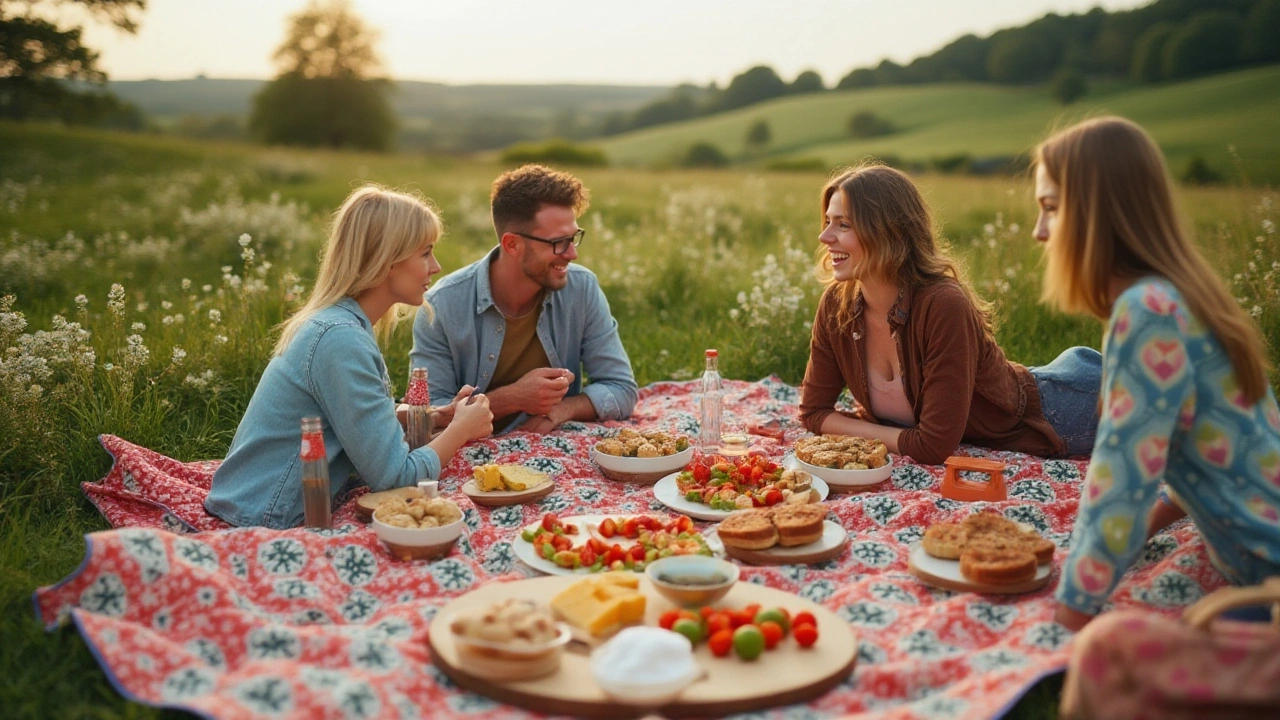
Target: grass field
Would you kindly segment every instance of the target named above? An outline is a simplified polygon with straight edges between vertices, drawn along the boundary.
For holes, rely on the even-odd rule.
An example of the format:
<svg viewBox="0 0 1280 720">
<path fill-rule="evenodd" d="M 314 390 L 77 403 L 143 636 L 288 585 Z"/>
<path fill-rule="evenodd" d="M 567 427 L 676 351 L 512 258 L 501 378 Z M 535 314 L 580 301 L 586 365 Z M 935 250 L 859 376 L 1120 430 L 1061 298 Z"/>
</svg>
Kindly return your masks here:
<svg viewBox="0 0 1280 720">
<path fill-rule="evenodd" d="M 1280 117 L 1280 66 L 1273 65 L 1169 85 L 1135 87 L 1122 84 L 1102 87 L 1066 108 L 1055 102 L 1043 86 L 1020 88 L 983 84 L 958 84 L 890 87 L 828 93 L 777 100 L 725 114 L 638 131 L 599 143 L 613 163 L 622 165 L 671 164 L 694 142 L 711 142 L 736 161 L 759 162 L 768 160 L 814 158 L 829 166 L 870 155 L 926 163 L 931 159 L 966 153 L 975 158 L 1010 157 L 1029 152 L 1050 127 L 1089 115 L 1114 112 L 1143 124 L 1161 144 L 1174 171 L 1182 169 L 1189 158 L 1198 154 L 1225 176 L 1238 179 L 1241 171 L 1251 182 L 1280 184 L 1280 136 L 1275 118 Z M 847 132 L 849 118 L 859 111 L 870 111 L 894 124 L 899 131 L 879 138 L 851 139 Z M 773 138 L 763 154 L 752 154 L 744 143 L 749 126 L 762 118 L 769 123 Z"/>
<path fill-rule="evenodd" d="M 354 185 L 367 180 L 420 190 L 439 204 L 449 229 L 439 251 L 446 272 L 478 257 L 493 243 L 487 210 L 488 185 L 501 169 L 496 165 L 411 157 L 275 150 L 0 123 L 0 330 L 0 675 L 0 705 L 8 717 L 154 718 L 160 713 L 127 703 L 113 691 L 72 628 L 45 634 L 31 615 L 30 593 L 73 572 L 84 555 L 83 534 L 106 527 L 78 486 L 102 476 L 110 462 L 94 438 L 110 432 L 180 459 L 222 457 L 270 351 L 272 329 L 308 289 L 326 218 Z M 599 274 L 641 383 L 696 375 L 705 347 L 718 347 L 726 377 L 754 379 L 773 373 L 798 384 L 807 355 L 808 326 L 820 288 L 812 276 L 822 173 L 694 172 L 599 169 L 581 172 L 595 199 L 581 222 L 588 232 L 579 260 Z M 918 178 L 975 287 L 999 305 L 999 339 L 1011 358 L 1028 364 L 1045 363 L 1067 345 L 1099 343 L 1102 328 L 1095 320 L 1057 316 L 1039 304 L 1040 250 L 1029 236 L 1033 206 L 1025 179 Z M 1244 189 L 1186 190 L 1181 199 L 1202 245 L 1276 348 L 1280 340 L 1280 301 L 1276 286 L 1280 257 L 1274 235 L 1280 200 L 1274 190 Z M 402 391 L 411 340 L 406 326 L 384 351 Z M 1057 689 L 1050 683 L 1018 707 L 1017 717 L 1051 716 Z"/>
</svg>

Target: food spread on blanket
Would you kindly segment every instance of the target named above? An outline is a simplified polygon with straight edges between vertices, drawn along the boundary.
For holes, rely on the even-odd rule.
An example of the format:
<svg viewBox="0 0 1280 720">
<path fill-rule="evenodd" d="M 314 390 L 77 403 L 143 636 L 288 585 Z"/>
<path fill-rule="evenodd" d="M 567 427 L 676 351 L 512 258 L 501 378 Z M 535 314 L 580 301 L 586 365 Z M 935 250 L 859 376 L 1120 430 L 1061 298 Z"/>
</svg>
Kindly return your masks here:
<svg viewBox="0 0 1280 720">
<path fill-rule="evenodd" d="M 1057 546 L 1033 530 L 993 512 L 979 512 L 971 515 L 961 523 L 940 523 L 929 527 L 921 541 L 926 553 L 939 559 L 959 560 L 961 575 L 970 581 L 986 584 L 1016 584 L 1030 580 L 1036 576 L 1037 566 L 1051 562 Z"/>
<path fill-rule="evenodd" d="M 420 496 L 410 498 L 390 497 L 382 501 L 374 511 L 373 517 L 385 524 L 394 527 L 414 529 L 440 527 L 460 521 L 463 517 L 460 508 L 452 501 L 442 498 L 428 498 Z"/>
<path fill-rule="evenodd" d="M 760 604 L 752 604 L 738 609 L 705 606 L 696 610 L 680 609 L 667 611 L 659 617 L 659 626 L 686 636 L 694 646 L 706 639 L 710 652 L 717 657 L 725 657 L 732 651 L 743 660 L 754 660 L 767 650 L 772 650 L 790 634 L 801 648 L 811 648 L 818 639 L 816 620 L 813 614 L 807 611 L 793 614 L 783 607 L 762 608 Z"/>
<path fill-rule="evenodd" d="M 689 446 L 689 438 L 656 431 L 638 431 L 624 427 L 616 436 L 596 443 L 595 447 L 598 452 L 609 455 L 621 457 L 646 458 L 669 456 L 686 450 Z"/>
<path fill-rule="evenodd" d="M 795 454 L 798 459 L 811 465 L 835 469 L 856 470 L 872 469 L 882 467 L 887 463 L 888 447 L 880 440 L 838 435 L 821 435 L 798 440 L 795 445 Z"/>
<path fill-rule="evenodd" d="M 587 526 L 584 534 L 573 517 L 562 520 L 553 513 L 547 513 L 539 524 L 525 528 L 520 540 L 533 544 L 536 554 L 560 567 L 595 572 L 607 570 L 625 570 L 642 571 L 647 563 L 662 557 L 693 554 L 712 555 L 711 551 L 703 537 L 695 530 L 691 518 L 680 516 L 668 521 L 649 515 L 606 517 L 597 525 Z"/>
<path fill-rule="evenodd" d="M 802 470 L 786 470 L 766 457 L 758 454 L 745 456 L 734 461 L 718 456 L 710 456 L 693 460 L 676 478 L 677 491 L 688 501 L 705 504 L 714 510 L 748 509 L 783 504 L 803 504 L 818 501 L 818 494 L 812 490 L 812 477 Z"/>
<path fill-rule="evenodd" d="M 587 632 L 594 637 L 602 637 L 612 634 L 622 627 L 643 622 L 646 606 L 646 597 L 639 591 L 639 576 L 624 572 L 607 572 L 600 575 L 582 579 L 572 584 L 551 599 L 551 608 L 556 614 L 570 624 Z"/>
<path fill-rule="evenodd" d="M 788 504 L 770 508 L 746 510 L 731 515 L 720 523 L 716 529 L 721 541 L 727 546 L 749 550 L 764 550 L 777 545 L 788 547 L 804 545 L 819 540 L 823 534 L 823 524 L 828 511 L 826 507 L 818 504 L 792 505 Z"/>
<path fill-rule="evenodd" d="M 508 598 L 454 618 L 450 623 L 450 629 L 456 635 L 495 644 L 509 645 L 513 650 L 543 646 L 557 638 L 558 632 L 555 620 L 548 607 L 528 599 Z"/>
<path fill-rule="evenodd" d="M 473 471 L 476 486 L 483 492 L 504 491 L 524 491 L 541 485 L 550 480 L 550 476 L 545 473 L 537 472 L 522 465 L 512 464 L 486 464 L 475 467 Z"/>
</svg>

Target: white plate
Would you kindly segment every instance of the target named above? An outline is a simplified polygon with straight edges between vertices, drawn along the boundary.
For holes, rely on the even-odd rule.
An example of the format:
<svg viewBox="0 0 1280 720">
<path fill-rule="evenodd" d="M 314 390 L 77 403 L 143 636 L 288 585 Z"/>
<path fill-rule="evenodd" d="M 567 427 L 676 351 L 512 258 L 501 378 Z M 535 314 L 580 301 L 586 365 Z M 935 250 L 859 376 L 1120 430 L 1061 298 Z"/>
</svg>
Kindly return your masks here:
<svg viewBox="0 0 1280 720">
<path fill-rule="evenodd" d="M 687 501 L 677 489 L 676 479 L 680 473 L 676 472 L 661 479 L 654 486 L 654 496 L 667 507 L 696 519 L 719 521 L 739 510 L 716 510 L 703 503 Z M 829 488 L 822 478 L 815 476 L 812 483 L 812 488 L 818 492 L 820 502 L 826 499 L 829 494 Z"/>
<path fill-rule="evenodd" d="M 805 462 L 796 457 L 793 451 L 788 451 L 781 465 L 790 469 L 803 470 L 822 479 L 830 485 L 838 488 L 867 486 L 878 484 L 891 477 L 894 466 L 894 456 L 890 453 L 887 464 L 879 468 L 864 470 L 845 470 L 816 466 Z"/>
<path fill-rule="evenodd" d="M 916 544 L 911 547 L 908 561 L 909 569 L 912 566 L 944 582 L 947 589 L 964 589 L 955 586 L 966 586 L 973 591 L 991 593 L 1021 593 L 1042 585 L 1046 582 L 1053 570 L 1053 562 L 1038 565 L 1034 578 L 1025 582 L 1007 586 L 979 584 L 963 576 L 960 570 L 960 562 L 956 560 L 948 560 L 934 557 L 926 552 L 921 544 Z"/>
<path fill-rule="evenodd" d="M 822 536 L 816 541 L 802 545 L 786 547 L 778 545 L 762 550 L 754 550 L 749 552 L 779 558 L 781 564 L 786 564 L 785 560 L 789 558 L 806 556 L 840 547 L 845 541 L 848 535 L 847 530 L 839 523 L 824 519 Z M 712 527 L 705 535 L 709 543 L 713 537 L 721 544 L 716 528 Z"/>
<path fill-rule="evenodd" d="M 594 536 L 611 546 L 616 543 L 626 550 L 634 545 L 636 540 L 616 535 L 612 538 L 605 538 L 594 532 L 595 528 L 608 517 L 618 522 L 632 515 L 573 515 L 559 519 L 563 524 L 578 526 L 578 534 L 571 536 L 575 548 L 585 543 L 587 538 Z M 533 569 L 546 574 L 571 576 L 596 574 L 585 568 L 564 568 L 545 558 L 536 552 L 532 543 L 517 535 L 513 540 L 514 551 L 517 558 Z M 704 537 L 714 556 L 723 556 L 723 546 L 716 536 Z M 540 521 L 521 528 L 521 534 L 526 529 L 540 526 Z"/>
</svg>

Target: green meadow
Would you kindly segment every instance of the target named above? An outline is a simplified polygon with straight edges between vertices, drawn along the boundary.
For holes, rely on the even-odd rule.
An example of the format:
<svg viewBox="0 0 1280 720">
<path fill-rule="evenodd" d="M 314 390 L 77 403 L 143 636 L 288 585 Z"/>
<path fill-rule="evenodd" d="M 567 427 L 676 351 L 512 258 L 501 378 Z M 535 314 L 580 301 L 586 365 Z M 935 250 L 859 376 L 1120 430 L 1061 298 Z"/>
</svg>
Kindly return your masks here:
<svg viewBox="0 0 1280 720">
<path fill-rule="evenodd" d="M 1012 157 L 1028 153 L 1049 128 L 1097 114 L 1119 114 L 1139 122 L 1160 141 L 1176 174 L 1194 156 L 1201 156 L 1220 174 L 1259 183 L 1280 184 L 1280 135 L 1275 118 L 1280 117 L 1280 66 L 1274 65 L 1151 87 L 1113 82 L 1096 88 L 1066 109 L 1053 100 L 1044 86 L 1012 87 L 987 84 L 956 84 L 882 87 L 780 99 L 727 113 L 636 132 L 598 143 L 615 164 L 634 165 L 657 163 L 674 164 L 687 147 L 696 142 L 712 142 L 730 159 L 757 163 L 778 160 L 813 159 L 828 167 L 870 155 L 926 164 L 932 159 L 967 154 L 975 159 Z M 895 125 L 896 133 L 854 140 L 847 131 L 851 115 L 867 110 Z M 760 119 L 768 122 L 773 139 L 763 150 L 749 148 L 744 141 L 749 127 Z"/>
<path fill-rule="evenodd" d="M 504 168 L 480 161 L 277 149 L 0 123 L 0 638 L 0 704 L 8 717 L 157 718 L 157 711 L 130 704 L 114 692 L 72 627 L 46 634 L 31 615 L 31 592 L 74 571 L 84 555 L 83 535 L 106 527 L 78 486 L 103 476 L 110 462 L 94 438 L 109 432 L 183 460 L 222 457 L 269 355 L 274 328 L 308 292 L 327 218 L 351 189 L 365 181 L 418 190 L 439 205 L 448 230 L 438 252 L 446 273 L 482 255 L 493 243 L 487 204 L 489 183 Z M 747 380 L 772 374 L 799 384 L 807 357 L 809 325 L 821 288 L 813 276 L 823 172 L 768 173 L 745 166 L 725 171 L 659 171 L 625 168 L 582 170 L 593 195 L 579 262 L 598 273 L 641 383 L 696 377 L 705 347 L 719 348 L 725 376 Z M 1226 168 L 1226 144 L 1233 144 L 1254 185 L 1180 191 L 1181 204 L 1203 250 L 1262 327 L 1273 348 L 1280 342 L 1280 256 L 1275 237 L 1280 195 L 1258 183 L 1280 181 L 1273 119 L 1280 115 L 1280 70 L 1273 67 L 1175 87 L 1118 92 L 1109 108 L 1148 123 L 1176 158 L 1198 152 Z M 619 162 L 659 156 L 696 137 L 741 138 L 750 119 L 765 113 L 773 122 L 774 153 L 843 164 L 880 151 L 921 158 L 963 149 L 976 155 L 1014 153 L 1031 146 L 1053 112 L 1048 100 L 1029 90 L 901 88 L 788 100 L 726 116 L 616 139 L 605 147 Z M 1061 316 L 1038 303 L 1042 252 L 1029 235 L 1035 212 L 1026 177 L 917 176 L 936 214 L 941 232 L 978 292 L 996 303 L 999 340 L 1011 359 L 1042 364 L 1071 344 L 1099 345 L 1102 325 L 1094 319 Z M 846 118 L 865 101 L 904 128 L 901 135 L 854 144 L 841 139 Z M 383 349 L 402 392 L 411 340 L 407 323 Z M 1055 698 L 1049 687 L 1018 706 L 1018 717 L 1051 716 Z M 1167 112 L 1172 92 L 1201 92 Z"/>
</svg>

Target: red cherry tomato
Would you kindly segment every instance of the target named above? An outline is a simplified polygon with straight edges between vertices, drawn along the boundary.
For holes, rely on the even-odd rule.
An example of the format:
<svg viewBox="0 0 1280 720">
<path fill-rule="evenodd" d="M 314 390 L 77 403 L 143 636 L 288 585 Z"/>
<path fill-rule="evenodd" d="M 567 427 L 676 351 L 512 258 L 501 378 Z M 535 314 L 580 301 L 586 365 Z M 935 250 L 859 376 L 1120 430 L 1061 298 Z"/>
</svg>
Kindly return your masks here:
<svg viewBox="0 0 1280 720">
<path fill-rule="evenodd" d="M 548 513 L 544 515 L 541 523 L 543 528 L 548 531 L 554 531 L 555 529 L 560 523 L 558 519 L 554 513 Z"/>
<path fill-rule="evenodd" d="M 663 629 L 670 630 L 676 621 L 681 618 L 679 610 L 670 610 L 661 614 L 659 618 L 659 626 Z"/>
<path fill-rule="evenodd" d="M 618 530 L 616 522 L 613 518 L 606 518 L 600 525 L 598 529 L 601 536 L 607 538 L 611 538 L 616 535 Z"/>
<path fill-rule="evenodd" d="M 598 558 L 598 554 L 593 548 L 588 545 L 583 547 L 578 551 L 581 565 L 588 567 L 594 565 Z"/>
<path fill-rule="evenodd" d="M 712 635 L 722 630 L 731 630 L 736 628 L 733 617 L 729 612 L 723 611 L 715 611 L 706 618 L 708 633 Z"/>
<path fill-rule="evenodd" d="M 805 624 L 793 628 L 793 634 L 800 647 L 807 648 L 812 646 L 818 638 L 818 633 L 815 625 Z"/>
<path fill-rule="evenodd" d="M 724 629 L 712 633 L 709 638 L 708 642 L 708 646 L 713 655 L 717 657 L 725 657 L 731 652 L 733 644 L 733 631 L 728 629 Z"/>
<path fill-rule="evenodd" d="M 791 620 L 791 624 L 793 628 L 802 625 L 812 625 L 816 627 L 816 619 L 812 613 L 807 611 L 802 611 L 794 615 Z"/>
<path fill-rule="evenodd" d="M 783 637 L 784 633 L 782 628 L 778 623 L 771 621 L 766 621 L 759 625 L 760 629 L 764 636 L 766 649 L 773 649 Z"/>
</svg>

